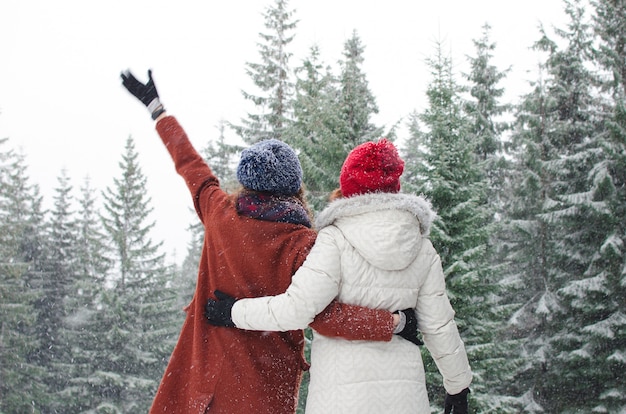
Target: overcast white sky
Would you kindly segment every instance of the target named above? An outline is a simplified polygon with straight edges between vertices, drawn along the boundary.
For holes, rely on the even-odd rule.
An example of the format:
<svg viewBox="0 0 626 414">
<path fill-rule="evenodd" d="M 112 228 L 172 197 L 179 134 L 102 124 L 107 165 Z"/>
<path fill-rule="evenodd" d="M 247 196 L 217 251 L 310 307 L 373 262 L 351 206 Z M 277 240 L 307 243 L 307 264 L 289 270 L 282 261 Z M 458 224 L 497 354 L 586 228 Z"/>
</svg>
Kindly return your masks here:
<svg viewBox="0 0 626 414">
<path fill-rule="evenodd" d="M 129 0 L 86 1 L 82 0 L 1 0 L 0 9 L 0 138 L 9 137 L 9 146 L 24 153 L 32 183 L 40 185 L 46 206 L 52 206 L 53 191 L 64 168 L 72 179 L 76 197 L 87 175 L 98 192 L 114 185 L 112 179 L 120 176 L 119 165 L 127 136 L 134 137 L 142 171 L 146 175 L 156 223 L 153 240 L 165 242 L 164 251 L 179 262 L 186 252 L 189 236 L 186 229 L 193 219 L 191 198 L 155 132 L 147 110 L 122 88 L 118 74 L 128 67 L 142 80 L 150 67 L 167 112 L 178 117 L 199 150 L 218 135 L 216 127 L 221 118 L 236 122 L 244 116 L 247 105 L 239 91 L 252 89 L 245 71 L 245 62 L 258 62 L 259 33 L 265 31 L 262 13 L 274 0 L 191 1 Z M 299 21 L 292 47 L 294 66 L 307 56 L 311 45 L 318 44 L 323 61 L 335 67 L 346 41 L 356 29 L 365 47 L 364 69 L 381 112 L 373 121 L 390 126 L 414 110 L 423 111 L 429 75 L 424 59 L 433 53 L 434 40 L 443 39 L 460 71 L 466 71 L 466 56 L 475 54 L 472 40 L 481 37 L 484 23 L 492 25 L 491 38 L 496 44 L 494 63 L 502 69 L 511 66 L 513 70 L 504 84 L 510 101 L 528 90 L 528 81 L 536 78 L 537 56 L 528 49 L 539 36 L 538 25 L 563 27 L 566 21 L 561 0 L 430 0 L 393 0 L 383 1 L 340 0 L 290 1 Z"/>
</svg>

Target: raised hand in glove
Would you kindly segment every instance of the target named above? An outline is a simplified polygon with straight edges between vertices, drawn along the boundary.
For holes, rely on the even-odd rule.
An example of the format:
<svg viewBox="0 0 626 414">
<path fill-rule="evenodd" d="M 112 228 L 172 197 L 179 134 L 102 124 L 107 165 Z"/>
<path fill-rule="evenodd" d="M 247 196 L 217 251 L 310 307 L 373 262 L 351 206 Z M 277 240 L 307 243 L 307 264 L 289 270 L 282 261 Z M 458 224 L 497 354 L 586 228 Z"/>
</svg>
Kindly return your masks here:
<svg viewBox="0 0 626 414">
<path fill-rule="evenodd" d="M 400 315 L 401 321 L 404 320 L 404 325 L 399 332 L 394 332 L 394 333 L 411 342 L 418 346 L 424 344 L 417 336 L 419 331 L 418 328 L 416 315 L 414 309 L 409 308 L 401 311 L 395 312 Z"/>
<path fill-rule="evenodd" d="M 231 327 L 236 327 L 232 320 L 231 315 L 232 308 L 237 299 L 221 291 L 217 290 L 214 293 L 217 299 L 217 300 L 209 298 L 205 307 L 205 315 L 209 323 L 216 326 Z"/>
<path fill-rule="evenodd" d="M 469 388 L 466 388 L 458 394 L 452 395 L 446 393 L 444 404 L 444 414 L 468 414 L 468 401 L 467 396 L 470 392 Z"/>
<path fill-rule="evenodd" d="M 148 69 L 148 82 L 144 84 L 136 79 L 132 73 L 128 71 L 121 73 L 122 83 L 125 88 L 145 105 L 151 114 L 153 120 L 154 120 L 165 111 L 165 110 L 159 99 L 158 93 L 152 78 L 152 71 Z"/>
</svg>

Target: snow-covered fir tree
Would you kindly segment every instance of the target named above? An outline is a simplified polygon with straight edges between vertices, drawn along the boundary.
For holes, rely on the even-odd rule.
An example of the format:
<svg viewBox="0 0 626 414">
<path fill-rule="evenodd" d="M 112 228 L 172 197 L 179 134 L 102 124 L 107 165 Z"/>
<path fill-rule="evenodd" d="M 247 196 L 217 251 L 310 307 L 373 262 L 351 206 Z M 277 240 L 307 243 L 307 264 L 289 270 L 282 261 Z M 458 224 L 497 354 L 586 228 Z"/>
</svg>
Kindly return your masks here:
<svg viewBox="0 0 626 414">
<path fill-rule="evenodd" d="M 103 333 L 102 327 L 96 322 L 101 300 L 102 293 L 106 288 L 105 280 L 112 264 L 111 258 L 106 257 L 106 243 L 96 205 L 95 189 L 91 187 L 89 178 L 85 178 L 80 194 L 76 216 L 77 233 L 76 238 L 76 278 L 69 288 L 70 295 L 65 302 L 66 314 L 63 325 L 64 329 L 62 334 L 67 347 L 71 361 L 68 371 L 70 377 L 65 386 L 59 393 L 64 403 L 64 413 L 82 413 L 92 407 L 92 401 L 98 401 L 100 397 L 93 392 L 99 390 L 97 382 L 91 375 L 100 368 L 94 365 L 99 351 L 98 344 Z"/>
<path fill-rule="evenodd" d="M 37 398 L 30 398 L 30 405 L 36 410 L 44 409 L 50 405 L 56 397 L 50 389 L 49 360 L 50 354 L 46 346 L 46 342 L 53 342 L 57 338 L 49 338 L 47 333 L 57 333 L 57 328 L 39 324 L 46 319 L 42 314 L 46 312 L 41 306 L 47 293 L 48 263 L 48 225 L 43 207 L 43 198 L 37 185 L 29 186 L 24 157 L 21 162 L 15 165 L 17 169 L 11 173 L 18 192 L 22 210 L 15 212 L 24 226 L 20 244 L 19 258 L 29 264 L 27 272 L 22 275 L 25 288 L 33 294 L 33 311 L 35 318 L 32 324 L 22 326 L 30 337 L 31 344 L 28 348 L 27 361 L 27 366 L 36 370 L 38 374 L 33 377 L 29 389 Z"/>
<path fill-rule="evenodd" d="M 469 124 L 466 139 L 472 142 L 475 163 L 479 168 L 479 183 L 472 184 L 484 192 L 484 198 L 478 207 L 484 215 L 483 224 L 487 242 L 478 248 L 484 250 L 478 257 L 480 270 L 473 297 L 481 298 L 466 307 L 466 312 L 480 317 L 471 319 L 473 335 L 467 334 L 469 345 L 468 350 L 474 374 L 472 389 L 478 412 L 517 413 L 519 407 L 516 401 L 509 396 L 507 386 L 512 380 L 523 361 L 515 356 L 520 342 L 509 338 L 505 323 L 512 311 L 505 299 L 506 286 L 499 282 L 504 268 L 498 257 L 499 241 L 497 237 L 506 189 L 505 172 L 507 165 L 504 155 L 504 133 L 509 126 L 503 119 L 510 109 L 510 105 L 502 103 L 505 90 L 500 84 L 505 78 L 509 70 L 501 71 L 493 64 L 493 56 L 497 45 L 490 40 L 490 24 L 484 24 L 481 38 L 474 40 L 475 54 L 468 57 L 471 71 L 463 76 L 468 81 L 467 90 L 470 94 L 462 104 Z"/>
<path fill-rule="evenodd" d="M 296 89 L 296 96 L 293 103 L 294 111 L 294 120 L 287 134 L 290 138 L 290 142 L 298 149 L 308 196 L 313 208 L 319 211 L 327 203 L 328 194 L 338 186 L 338 173 L 346 156 L 343 138 L 347 135 L 346 125 L 341 117 L 339 102 L 340 91 L 337 77 L 332 74 L 331 68 L 321 61 L 319 47 L 313 46 L 310 50 L 310 54 L 295 71 L 297 76 Z"/>
<path fill-rule="evenodd" d="M 378 110 L 375 97 L 369 87 L 366 75 L 363 71 L 364 53 L 365 48 L 355 30 L 351 37 L 344 44 L 343 56 L 339 63 L 340 71 L 339 75 L 334 75 L 330 67 L 320 59 L 318 47 L 314 46 L 310 49 L 310 54 L 296 70 L 298 77 L 296 84 L 296 97 L 293 103 L 294 111 L 294 120 L 289 131 L 290 143 L 299 150 L 299 154 L 303 167 L 305 183 L 313 209 L 319 211 L 326 205 L 329 193 L 339 186 L 338 179 L 341 167 L 349 152 L 357 145 L 367 141 L 380 139 L 384 129 L 375 126 L 371 118 Z M 394 140 L 394 135 L 387 135 L 390 140 Z"/>
<path fill-rule="evenodd" d="M 546 167 L 556 158 L 556 152 L 547 135 L 549 103 L 544 82 L 540 80 L 536 83 L 534 91 L 527 95 L 518 109 L 513 140 L 518 149 L 515 168 L 512 172 L 513 194 L 507 207 L 506 227 L 503 233 L 507 235 L 506 239 L 502 238 L 508 271 L 502 281 L 510 288 L 509 302 L 519 309 L 510 320 L 511 333 L 513 337 L 525 338 L 525 344 L 520 355 L 527 361 L 523 375 L 516 377 L 514 394 L 536 396 L 535 390 L 540 384 L 546 358 L 545 341 L 550 334 L 550 326 L 558 307 L 552 273 L 558 271 L 554 266 L 554 246 L 556 242 L 553 229 L 543 214 L 549 206 L 553 206 L 553 180 Z M 524 409 L 528 411 L 536 402 L 532 399 Z"/>
<path fill-rule="evenodd" d="M 356 30 L 354 30 L 351 37 L 344 43 L 343 57 L 340 61 L 341 72 L 339 76 L 340 91 L 339 108 L 344 126 L 343 136 L 345 156 L 357 145 L 368 141 L 374 141 L 380 138 L 383 131 L 372 122 L 372 116 L 380 112 L 374 95 L 370 89 L 368 80 L 363 68 L 365 47 L 362 43 L 361 39 Z M 388 139 L 393 140 L 394 136 L 387 136 Z"/>
<path fill-rule="evenodd" d="M 73 203 L 72 186 L 66 170 L 62 170 L 57 178 L 58 184 L 55 190 L 48 229 L 43 276 L 40 283 L 44 293 L 36 302 L 38 311 L 37 332 L 41 345 L 38 355 L 38 361 L 46 370 L 46 381 L 48 385 L 49 403 L 42 402 L 41 411 L 46 412 L 72 411 L 67 402 L 61 401 L 57 396 L 68 387 L 74 369 L 71 354 L 71 345 L 66 334 L 65 323 L 74 293 L 70 288 L 76 283 L 78 275 L 78 232 Z"/>
<path fill-rule="evenodd" d="M 469 83 L 468 87 L 471 98 L 466 101 L 464 108 L 472 125 L 470 129 L 471 138 L 475 143 L 475 152 L 478 162 L 485 163 L 482 167 L 486 179 L 488 183 L 488 193 L 489 205 L 497 211 L 502 209 L 501 202 L 502 193 L 506 184 L 503 181 L 502 169 L 507 167 L 504 155 L 504 134 L 509 128 L 508 122 L 504 121 L 503 117 L 511 112 L 511 105 L 502 102 L 505 91 L 501 84 L 510 71 L 510 67 L 501 71 L 493 63 L 494 54 L 496 50 L 496 44 L 491 41 L 491 26 L 486 23 L 483 27 L 482 37 L 473 41 L 475 52 L 475 56 L 468 56 L 471 71 L 463 76 Z"/>
<path fill-rule="evenodd" d="M 32 331 L 36 318 L 34 301 L 44 293 L 29 283 L 29 267 L 33 265 L 33 257 L 30 253 L 31 249 L 25 241 L 32 238 L 27 237 L 32 221 L 31 216 L 40 214 L 38 210 L 32 210 L 39 207 L 39 197 L 37 188 L 31 185 L 27 174 L 24 156 L 4 146 L 8 145 L 8 138 L 0 139 L 0 412 L 30 412 L 34 410 L 33 399 L 43 399 L 46 392 L 46 385 L 42 382 L 45 372 L 43 367 L 31 361 L 31 356 L 39 344 Z"/>
<path fill-rule="evenodd" d="M 99 352 L 94 362 L 98 369 L 93 380 L 98 384 L 100 400 L 94 402 L 93 408 L 111 406 L 122 412 L 147 412 L 176 340 L 183 316 L 181 310 L 177 307 L 174 270 L 164 265 L 164 255 L 158 251 L 162 243 L 154 244 L 148 235 L 155 224 L 148 221 L 151 212 L 150 199 L 146 192 L 146 179 L 141 170 L 133 140 L 129 137 L 120 163 L 121 177 L 114 179 L 114 187 L 109 187 L 104 194 L 105 210 L 103 217 L 104 229 L 111 241 L 110 253 L 115 265 L 110 281 L 112 288 L 103 293 L 97 322 L 104 330 L 100 339 Z"/>
<path fill-rule="evenodd" d="M 292 54 L 289 50 L 289 46 L 294 37 L 292 33 L 297 25 L 297 20 L 293 20 L 294 11 L 289 9 L 288 0 L 274 0 L 273 4 L 267 7 L 264 14 L 266 32 L 260 34 L 261 40 L 258 44 L 261 62 L 247 62 L 246 70 L 257 91 L 249 92 L 243 91 L 244 98 L 253 104 L 252 111 L 248 113 L 247 118 L 241 120 L 241 125 L 231 125 L 240 137 L 248 144 L 252 144 L 260 140 L 270 138 L 283 139 L 284 131 L 291 120 L 291 112 L 290 103 L 293 92 L 293 83 L 291 69 L 289 62 Z"/>
<path fill-rule="evenodd" d="M 580 355 L 589 351 L 593 341 L 585 327 L 591 322 L 600 320 L 602 312 L 589 312 L 579 309 L 579 287 L 584 284 L 591 288 L 587 293 L 586 301 L 597 295 L 596 287 L 591 287 L 599 274 L 586 273 L 598 250 L 599 232 L 606 231 L 606 204 L 590 190 L 589 174 L 596 166 L 604 162 L 601 143 L 597 139 L 597 128 L 602 128 L 594 114 L 597 107 L 597 92 L 592 89 L 594 77 L 590 71 L 589 59 L 592 49 L 592 34 L 586 20 L 584 7 L 578 1 L 566 2 L 566 12 L 570 19 L 567 27 L 556 31 L 564 46 L 560 48 L 544 35 L 539 44 L 548 55 L 545 65 L 549 78 L 548 89 L 552 104 L 550 140 L 558 147 L 558 157 L 553 163 L 551 173 L 555 179 L 554 198 L 556 203 L 545 216 L 552 225 L 559 242 L 555 246 L 556 265 L 560 272 L 552 282 L 557 291 L 559 304 L 553 332 L 547 340 L 551 354 L 545 369 L 542 405 L 550 410 L 563 411 L 586 408 L 593 412 L 598 405 L 598 396 L 603 390 L 603 379 L 595 360 Z"/>
<path fill-rule="evenodd" d="M 556 30 L 565 47 L 561 48 L 543 32 L 537 47 L 548 54 L 535 93 L 528 96 L 518 117 L 517 142 L 521 144 L 518 158 L 527 171 L 520 171 L 518 200 L 507 209 L 518 241 L 511 248 L 511 270 L 511 280 L 519 283 L 520 310 L 511 321 L 521 337 L 529 340 L 523 356 L 529 363 L 515 383 L 529 406 L 559 412 L 584 408 L 590 411 L 605 412 L 607 396 L 617 393 L 612 381 L 607 381 L 612 352 L 614 332 L 619 332 L 620 322 L 599 335 L 595 328 L 606 325 L 608 299 L 607 276 L 612 273 L 609 258 L 617 253 L 612 243 L 616 222 L 607 202 L 612 186 L 604 153 L 606 130 L 596 115 L 600 107 L 594 90 L 595 76 L 590 70 L 589 57 L 593 51 L 589 28 L 584 19 L 584 7 L 578 2 L 564 2 L 570 21 L 566 29 Z"/>
<path fill-rule="evenodd" d="M 603 128 L 594 139 L 604 151 L 604 155 L 590 170 L 588 187 L 597 216 L 600 220 L 596 220 L 597 227 L 590 235 L 589 244 L 595 246 L 595 252 L 581 280 L 570 283 L 564 288 L 563 293 L 580 318 L 579 331 L 584 336 L 577 356 L 585 361 L 592 379 L 593 391 L 585 405 L 597 412 L 626 412 L 626 383 L 620 380 L 626 367 L 626 318 L 624 311 L 626 304 L 626 270 L 624 248 L 626 233 L 624 222 L 626 215 L 626 50 L 626 1 L 593 0 L 591 4 L 595 7 L 592 24 L 595 36 L 593 59 L 600 71 L 600 84 L 603 99 L 599 121 Z M 589 364 L 589 354 L 593 362 Z M 571 357 L 572 366 L 575 360 Z"/>
<path fill-rule="evenodd" d="M 587 380 L 594 376 L 590 371 L 562 370 L 570 364 L 582 367 L 577 355 L 581 347 L 587 346 L 581 331 L 577 333 L 582 321 L 571 307 L 572 303 L 563 290 L 567 285 L 581 280 L 595 253 L 596 247 L 593 235 L 603 220 L 602 206 L 589 190 L 589 174 L 600 159 L 602 151 L 594 137 L 598 122 L 594 119 L 593 76 L 589 70 L 590 32 L 583 19 L 584 9 L 566 1 L 566 11 L 571 19 L 568 28 L 555 31 L 565 45 L 562 49 L 543 30 L 535 48 L 547 55 L 534 91 L 527 96 L 518 113 L 514 139 L 518 150 L 516 157 L 519 161 L 517 192 L 508 209 L 510 235 L 515 235 L 510 246 L 509 281 L 518 287 L 514 296 L 519 299 L 519 309 L 510 320 L 512 331 L 527 341 L 523 354 L 527 362 L 510 393 L 518 393 L 525 403 L 524 409 L 541 407 L 550 411 L 562 412 L 591 403 L 595 389 Z"/>
</svg>

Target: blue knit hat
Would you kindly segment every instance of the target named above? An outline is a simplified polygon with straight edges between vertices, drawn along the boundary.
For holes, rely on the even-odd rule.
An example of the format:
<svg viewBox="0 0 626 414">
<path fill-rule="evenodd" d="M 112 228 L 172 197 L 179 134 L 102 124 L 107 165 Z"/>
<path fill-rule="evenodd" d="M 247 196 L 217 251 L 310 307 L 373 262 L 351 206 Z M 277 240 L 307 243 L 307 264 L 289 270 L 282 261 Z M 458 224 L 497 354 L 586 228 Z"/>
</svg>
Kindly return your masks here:
<svg viewBox="0 0 626 414">
<path fill-rule="evenodd" d="M 281 195 L 295 195 L 302 186 L 302 169 L 298 157 L 292 148 L 283 142 L 275 139 L 268 139 L 257 143 L 242 151 L 241 159 L 237 168 L 237 179 L 244 187 L 253 190 L 273 193 Z"/>
</svg>

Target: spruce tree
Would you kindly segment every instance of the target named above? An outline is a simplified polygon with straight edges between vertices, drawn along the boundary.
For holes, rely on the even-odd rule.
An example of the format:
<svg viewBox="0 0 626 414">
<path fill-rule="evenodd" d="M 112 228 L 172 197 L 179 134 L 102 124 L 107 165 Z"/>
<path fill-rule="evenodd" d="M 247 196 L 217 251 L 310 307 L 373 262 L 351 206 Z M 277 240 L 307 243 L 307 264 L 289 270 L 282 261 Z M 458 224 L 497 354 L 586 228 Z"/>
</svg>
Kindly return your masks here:
<svg viewBox="0 0 626 414">
<path fill-rule="evenodd" d="M 66 336 L 65 323 L 67 314 L 70 310 L 69 305 L 75 293 L 70 290 L 77 278 L 77 239 L 78 233 L 73 208 L 72 187 L 67 173 L 64 169 L 58 177 L 58 185 L 55 189 L 53 208 L 50 213 L 50 221 L 48 239 L 49 243 L 45 253 L 44 276 L 40 282 L 44 293 L 35 304 L 38 310 L 37 331 L 41 345 L 38 355 L 38 361 L 47 371 L 46 377 L 50 394 L 50 403 L 42 410 L 46 412 L 72 411 L 65 400 L 59 398 L 59 393 L 68 386 L 73 367 L 71 357 L 71 343 Z"/>
<path fill-rule="evenodd" d="M 550 166 L 558 154 L 549 138 L 551 101 L 547 95 L 546 86 L 540 79 L 532 92 L 525 96 L 517 111 L 514 131 L 512 137 L 516 148 L 514 170 L 510 170 L 513 193 L 507 208 L 506 226 L 502 237 L 507 268 L 503 281 L 509 288 L 509 302 L 518 309 L 509 321 L 510 331 L 513 338 L 525 338 L 525 343 L 520 355 L 528 362 L 511 386 L 510 394 L 519 396 L 525 401 L 523 409 L 529 411 L 539 403 L 535 401 L 536 391 L 541 385 L 549 350 L 546 342 L 552 333 L 552 323 L 559 308 L 555 275 L 558 271 L 554 255 L 555 231 L 545 214 L 548 208 L 554 205 L 554 179 Z"/>
<path fill-rule="evenodd" d="M 483 163 L 482 169 L 488 184 L 488 196 L 490 205 L 497 209 L 501 209 L 501 194 L 504 190 L 505 185 L 501 171 L 507 165 L 504 156 L 503 134 L 508 130 L 509 126 L 502 118 L 511 111 L 511 106 L 501 102 L 505 91 L 500 85 L 510 71 L 510 67 L 502 72 L 493 64 L 493 54 L 496 48 L 496 44 L 491 42 L 491 28 L 490 24 L 484 24 L 482 37 L 473 41 L 475 49 L 475 56 L 468 56 L 471 70 L 465 77 L 469 84 L 470 97 L 465 104 L 465 110 L 471 122 L 470 135 L 468 139 L 473 139 L 475 147 L 474 151 L 478 162 Z"/>
<path fill-rule="evenodd" d="M 299 151 L 299 157 L 302 164 L 304 179 L 309 199 L 316 210 L 320 210 L 327 202 L 328 194 L 338 186 L 338 175 L 346 154 L 344 139 L 347 135 L 345 124 L 341 118 L 339 102 L 340 93 L 338 81 L 329 68 L 320 59 L 318 46 L 313 46 L 310 50 L 310 54 L 296 70 L 297 79 L 296 84 L 296 97 L 293 103 L 294 111 L 294 120 L 288 134 L 294 145 Z"/>
<path fill-rule="evenodd" d="M 624 254 L 626 205 L 626 51 L 626 1 L 597 0 L 591 2 L 595 9 L 592 22 L 595 38 L 593 59 L 600 71 L 599 84 L 603 100 L 601 105 L 597 105 L 601 129 L 593 139 L 603 151 L 602 156 L 593 163 L 588 176 L 588 202 L 581 218 L 593 217 L 585 246 L 592 253 L 582 276 L 568 283 L 562 291 L 578 321 L 576 333 L 581 337 L 578 344 L 575 339 L 564 360 L 570 364 L 585 370 L 581 387 L 587 386 L 584 392 L 587 398 L 584 407 L 596 412 L 620 412 L 626 409 L 626 387 L 620 379 L 626 367 L 626 320 L 623 310 L 626 304 L 626 286 Z"/>
<path fill-rule="evenodd" d="M 25 241 L 32 222 L 31 217 L 39 212 L 32 209 L 37 206 L 38 190 L 29 184 L 24 157 L 13 150 L 4 148 L 8 143 L 8 139 L 0 139 L 0 218 L 0 412 L 31 412 L 35 410 L 34 401 L 44 400 L 47 388 L 42 381 L 45 373 L 39 364 L 31 362 L 30 358 L 39 344 L 32 330 L 36 320 L 34 301 L 43 294 L 29 283 L 29 268 L 33 263 L 33 257 L 28 253 L 29 247 Z"/>
<path fill-rule="evenodd" d="M 508 163 L 504 155 L 503 135 L 509 126 L 503 119 L 510 109 L 510 105 L 500 103 L 505 93 L 500 84 L 510 70 L 500 71 L 492 63 L 496 45 L 490 41 L 490 24 L 484 24 L 481 38 L 474 40 L 475 56 L 468 56 L 471 71 L 464 76 L 469 83 L 467 88 L 469 95 L 463 106 L 469 125 L 466 138 L 472 144 L 474 161 L 479 169 L 479 181 L 473 185 L 484 191 L 484 199 L 480 200 L 479 208 L 484 215 L 483 223 L 486 241 L 480 248 L 484 250 L 480 256 L 480 278 L 477 285 L 481 301 L 477 301 L 478 306 L 467 311 L 481 315 L 475 330 L 475 337 L 471 339 L 476 346 L 470 348 L 469 354 L 475 378 L 472 385 L 472 389 L 478 412 L 518 413 L 516 401 L 508 396 L 508 384 L 513 380 L 519 366 L 525 362 L 515 355 L 520 345 L 519 340 L 510 340 L 506 326 L 506 321 L 513 311 L 507 302 L 506 285 L 500 282 L 505 269 L 498 257 L 500 242 L 498 238 L 506 189 L 505 172 Z"/>
<path fill-rule="evenodd" d="M 400 149 L 405 165 L 404 172 L 401 177 L 402 183 L 402 191 L 409 193 L 420 194 L 424 191 L 425 182 L 427 179 L 428 168 L 426 168 L 427 149 L 424 145 L 425 139 L 425 133 L 422 127 L 420 118 L 421 114 L 414 109 L 408 116 L 406 125 L 408 129 L 408 135 Z"/>
<path fill-rule="evenodd" d="M 151 211 L 150 200 L 146 194 L 146 177 L 142 174 L 133 140 L 129 136 L 120 165 L 122 176 L 114 180 L 114 188 L 109 187 L 104 194 L 105 210 L 103 217 L 104 230 L 111 240 L 110 253 L 115 265 L 110 282 L 114 287 L 102 293 L 99 313 L 94 321 L 104 329 L 95 362 L 99 369 L 94 375 L 93 381 L 99 389 L 100 400 L 94 402 L 94 408 L 114 407 L 121 412 L 139 411 L 147 412 L 170 354 L 177 338 L 178 322 L 182 315 L 176 304 L 173 270 L 164 266 L 164 255 L 159 252 L 160 244 L 154 244 L 148 235 L 155 224 L 147 222 Z"/>
<path fill-rule="evenodd" d="M 308 57 L 304 61 L 301 67 L 297 68 L 296 97 L 293 103 L 294 111 L 294 121 L 288 134 L 297 149 L 303 166 L 304 178 L 310 200 L 315 210 L 321 210 L 327 202 L 328 194 L 339 186 L 338 178 L 341 167 L 349 152 L 356 146 L 364 142 L 381 138 L 384 130 L 375 126 L 370 118 L 378 112 L 375 98 L 369 87 L 366 76 L 362 69 L 365 49 L 357 33 L 353 31 L 353 36 L 344 43 L 343 58 L 339 62 L 340 72 L 338 76 L 333 75 L 331 69 L 320 60 L 318 47 L 313 46 Z M 392 140 L 396 137 L 390 133 L 387 138 Z"/>
<path fill-rule="evenodd" d="M 555 32 L 566 44 L 562 50 L 544 35 L 539 44 L 548 54 L 546 65 L 550 78 L 549 94 L 554 103 L 552 140 L 558 146 L 559 156 L 555 163 L 554 176 L 557 182 L 554 193 L 556 202 L 547 217 L 554 225 L 556 236 L 560 241 L 556 246 L 555 255 L 561 274 L 556 282 L 560 307 L 557 328 L 561 327 L 558 333 L 552 334 L 548 341 L 554 356 L 548 364 L 544 389 L 544 406 L 551 410 L 586 409 L 592 411 L 598 403 L 598 396 L 602 392 L 604 379 L 594 358 L 580 357 L 588 351 L 593 341 L 593 335 L 585 332 L 585 327 L 603 318 L 603 311 L 588 309 L 596 306 L 587 303 L 580 308 L 580 301 L 596 301 L 605 295 L 592 287 L 582 299 L 577 288 L 596 278 L 597 274 L 585 274 L 597 253 L 598 231 L 603 232 L 607 223 L 602 200 L 593 200 L 588 179 L 590 172 L 602 159 L 602 151 L 596 138 L 598 125 L 594 120 L 593 113 L 597 105 L 593 98 L 598 94 L 592 89 L 594 77 L 588 69 L 592 38 L 589 26 L 584 19 L 584 8 L 577 2 L 565 2 L 570 21 L 566 29 L 559 29 Z"/>
<path fill-rule="evenodd" d="M 376 127 L 372 122 L 371 117 L 379 111 L 375 98 L 369 87 L 367 79 L 363 69 L 365 47 L 362 43 L 356 29 L 350 38 L 344 43 L 343 59 L 339 62 L 341 66 L 339 108 L 342 120 L 345 125 L 342 129 L 345 155 L 353 148 L 359 144 L 372 140 L 377 140 L 383 132 L 382 128 Z M 388 136 L 389 140 L 393 140 L 394 136 Z"/>
<path fill-rule="evenodd" d="M 599 339 L 590 329 L 605 318 L 607 291 L 601 282 L 607 269 L 600 266 L 602 253 L 598 249 L 613 232 L 614 221 L 609 214 L 603 192 L 597 190 L 606 184 L 605 163 L 599 131 L 603 128 L 594 115 L 598 107 L 597 93 L 593 88 L 595 76 L 590 72 L 589 57 L 592 51 L 592 37 L 584 17 L 584 8 L 576 1 L 565 3 L 566 12 L 570 18 L 567 28 L 555 30 L 565 45 L 562 49 L 542 31 L 542 36 L 535 46 L 547 54 L 540 89 L 526 100 L 528 112 L 519 118 L 527 126 L 518 130 L 524 150 L 519 154 L 532 174 L 520 192 L 519 209 L 512 209 L 516 232 L 510 232 L 519 236 L 513 267 L 521 274 L 519 297 L 524 299 L 513 321 L 513 326 L 531 339 L 526 354 L 529 363 L 516 383 L 524 386 L 517 392 L 533 405 L 538 405 L 549 411 L 564 412 L 581 409 L 602 412 L 601 396 L 606 389 L 606 368 L 596 358 L 606 361 L 606 341 Z"/>
<path fill-rule="evenodd" d="M 59 394 L 65 405 L 65 412 L 84 412 L 92 406 L 92 402 L 101 398 L 93 392 L 98 390 L 91 375 L 100 368 L 94 364 L 99 351 L 98 344 L 104 333 L 100 324 L 96 323 L 97 317 L 101 304 L 99 299 L 105 288 L 105 281 L 112 263 L 106 256 L 106 243 L 96 205 L 95 190 L 91 187 L 89 178 L 85 178 L 83 185 L 80 190 L 81 197 L 78 201 L 79 206 L 76 219 L 77 234 L 76 239 L 76 277 L 69 289 L 71 294 L 66 303 L 66 315 L 64 323 L 64 338 L 70 349 L 71 366 L 67 369 L 70 377 L 66 386 Z"/>
<path fill-rule="evenodd" d="M 293 91 L 293 84 L 289 61 L 292 55 L 288 48 L 294 37 L 292 31 L 297 27 L 297 20 L 293 20 L 294 11 L 289 9 L 288 0 L 275 0 L 273 5 L 266 8 L 264 14 L 266 33 L 260 33 L 261 40 L 258 44 L 261 62 L 255 63 L 246 63 L 247 73 L 257 89 L 254 93 L 243 91 L 244 98 L 252 103 L 255 112 L 248 113 L 247 119 L 242 119 L 242 125 L 231 125 L 248 145 L 267 138 L 283 139 L 284 131 L 291 120 L 291 102 Z"/>
<path fill-rule="evenodd" d="M 554 362 L 554 338 L 563 338 L 562 321 L 568 314 L 559 291 L 573 274 L 568 275 L 568 271 L 576 272 L 576 265 L 564 248 L 566 239 L 581 234 L 570 224 L 572 208 L 567 204 L 568 194 L 582 190 L 574 186 L 575 172 L 581 170 L 579 147 L 588 134 L 590 126 L 584 119 L 589 93 L 585 89 L 590 80 L 581 73 L 584 51 L 581 44 L 570 43 L 570 49 L 561 52 L 541 29 L 542 36 L 534 48 L 547 52 L 548 58 L 541 68 L 541 77 L 532 93 L 525 98 L 518 113 L 514 141 L 519 151 L 516 155 L 519 165 L 515 197 L 509 207 L 509 227 L 506 233 L 514 237 L 510 240 L 508 281 L 518 288 L 512 296 L 518 299 L 519 309 L 511 320 L 513 331 L 528 340 L 523 356 L 529 360 L 515 384 L 520 388 L 515 391 L 526 403 L 526 408 L 537 405 L 558 411 L 562 403 L 559 395 L 568 394 L 570 388 L 565 387 L 567 375 L 562 375 Z M 567 167 L 569 163 L 577 168 Z"/>
<path fill-rule="evenodd" d="M 29 375 L 34 374 L 27 389 L 35 398 L 30 398 L 31 409 L 42 410 L 49 406 L 55 397 L 50 388 L 48 362 L 49 353 L 47 347 L 52 340 L 46 335 L 50 327 L 40 324 L 43 314 L 47 310 L 40 308 L 44 298 L 47 293 L 45 289 L 49 275 L 47 265 L 47 253 L 49 249 L 48 230 L 49 225 L 46 220 L 46 214 L 43 209 L 43 198 L 40 194 L 38 186 L 29 184 L 29 178 L 26 173 L 27 167 L 23 156 L 19 155 L 9 173 L 10 189 L 14 197 L 11 201 L 15 220 L 23 226 L 19 241 L 19 248 L 17 262 L 28 262 L 27 270 L 22 276 L 24 283 L 24 287 L 32 296 L 31 304 L 34 318 L 33 324 L 28 323 L 21 326 L 32 343 L 23 351 L 27 352 L 26 359 L 26 370 Z M 54 326 L 51 331 L 55 332 Z"/>
<path fill-rule="evenodd" d="M 46 365 L 41 362 L 45 358 L 46 352 L 42 344 L 46 342 L 48 338 L 41 339 L 46 328 L 39 325 L 40 313 L 46 311 L 37 307 L 42 303 L 41 299 L 45 294 L 45 279 L 48 275 L 46 269 L 45 255 L 48 250 L 48 241 L 46 231 L 48 225 L 43 208 L 43 198 L 40 194 L 38 185 L 33 185 L 32 190 L 32 197 L 28 200 L 29 208 L 26 218 L 26 227 L 21 242 L 21 255 L 29 264 L 28 270 L 23 276 L 26 283 L 26 288 L 33 292 L 33 310 L 36 318 L 33 324 L 27 327 L 32 343 L 27 359 L 29 365 L 37 367 L 39 375 L 32 379 L 31 388 L 38 388 L 32 393 L 40 397 L 31 401 L 32 405 L 36 407 L 47 407 L 54 397 L 50 392 L 49 385 L 46 381 L 47 376 Z"/>
<path fill-rule="evenodd" d="M 108 273 L 112 265 L 111 261 L 105 254 L 107 245 L 103 231 L 102 223 L 96 203 L 96 197 L 95 190 L 91 185 L 90 179 L 86 177 L 80 190 L 81 197 L 78 201 L 80 207 L 77 219 L 78 233 L 78 262 L 80 278 L 85 283 L 85 287 L 81 289 L 81 295 L 92 299 L 98 291 L 103 287 Z"/>
</svg>

